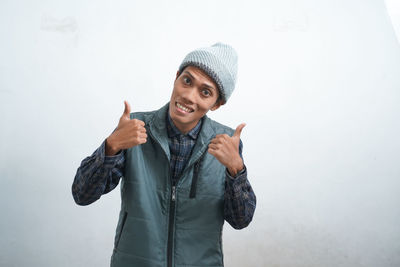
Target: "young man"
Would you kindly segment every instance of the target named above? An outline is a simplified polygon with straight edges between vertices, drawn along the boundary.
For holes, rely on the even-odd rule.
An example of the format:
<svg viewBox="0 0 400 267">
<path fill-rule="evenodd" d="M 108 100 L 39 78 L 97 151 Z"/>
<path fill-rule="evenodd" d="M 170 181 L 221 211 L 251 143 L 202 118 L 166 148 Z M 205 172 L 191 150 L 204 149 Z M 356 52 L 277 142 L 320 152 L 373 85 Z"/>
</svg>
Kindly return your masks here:
<svg viewBox="0 0 400 267">
<path fill-rule="evenodd" d="M 210 47 L 201 48 L 188 54 L 183 61 L 177 73 L 170 102 L 157 111 L 131 113 L 129 104 L 125 101 L 125 109 L 115 130 L 90 157 L 85 158 L 78 169 L 72 187 L 72 193 L 77 205 L 88 205 L 115 188 L 118 184 L 121 177 L 121 210 L 114 243 L 114 249 L 111 259 L 111 266 L 116 267 L 134 266 L 145 267 L 223 266 L 222 231 L 224 220 L 237 230 L 247 226 L 252 220 L 256 204 L 256 197 L 247 178 L 247 172 L 241 154 L 242 146 L 240 135 L 245 124 L 240 124 L 235 130 L 209 119 L 205 114 L 210 110 L 216 110 L 228 100 L 235 86 L 237 67 L 237 55 L 233 48 L 225 44 L 218 43 Z"/>
</svg>

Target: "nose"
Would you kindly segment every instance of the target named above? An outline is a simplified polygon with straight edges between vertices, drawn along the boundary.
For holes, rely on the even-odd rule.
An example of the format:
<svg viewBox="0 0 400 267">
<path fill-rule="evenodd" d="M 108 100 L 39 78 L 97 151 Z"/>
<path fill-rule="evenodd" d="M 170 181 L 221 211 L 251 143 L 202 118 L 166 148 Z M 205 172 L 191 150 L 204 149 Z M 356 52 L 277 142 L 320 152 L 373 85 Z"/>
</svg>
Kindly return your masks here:
<svg viewBox="0 0 400 267">
<path fill-rule="evenodd" d="M 187 90 L 186 89 L 184 94 L 182 94 L 183 101 L 184 100 L 187 104 L 191 104 L 195 103 L 196 95 L 197 89 L 194 87 L 191 88 Z"/>
</svg>

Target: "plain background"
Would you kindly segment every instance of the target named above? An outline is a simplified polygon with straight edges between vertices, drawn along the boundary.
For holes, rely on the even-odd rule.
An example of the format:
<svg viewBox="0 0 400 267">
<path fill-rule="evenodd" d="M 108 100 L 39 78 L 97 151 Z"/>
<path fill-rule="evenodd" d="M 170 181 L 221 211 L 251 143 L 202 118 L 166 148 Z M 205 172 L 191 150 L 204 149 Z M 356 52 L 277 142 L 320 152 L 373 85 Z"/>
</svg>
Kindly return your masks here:
<svg viewBox="0 0 400 267">
<path fill-rule="evenodd" d="M 196 48 L 208 46 L 220 41 L 231 44 L 239 53 L 239 69 L 236 90 L 227 104 L 209 116 L 233 128 L 243 122 L 247 123 L 242 134 L 245 162 L 248 168 L 249 179 L 257 195 L 257 207 L 253 222 L 245 230 L 235 231 L 226 223 L 224 230 L 224 249 L 226 266 L 307 267 L 368 266 L 391 267 L 400 266 L 400 126 L 399 122 L 400 78 L 400 48 L 383 0 L 177 1 L 3 1 L 0 5 L 0 180 L 0 266 L 109 266 L 120 205 L 120 186 L 90 206 L 80 207 L 74 203 L 71 193 L 71 185 L 80 162 L 94 151 L 116 126 L 123 111 L 123 100 L 129 100 L 133 111 L 155 110 L 168 102 L 177 69 L 186 54 Z"/>
</svg>

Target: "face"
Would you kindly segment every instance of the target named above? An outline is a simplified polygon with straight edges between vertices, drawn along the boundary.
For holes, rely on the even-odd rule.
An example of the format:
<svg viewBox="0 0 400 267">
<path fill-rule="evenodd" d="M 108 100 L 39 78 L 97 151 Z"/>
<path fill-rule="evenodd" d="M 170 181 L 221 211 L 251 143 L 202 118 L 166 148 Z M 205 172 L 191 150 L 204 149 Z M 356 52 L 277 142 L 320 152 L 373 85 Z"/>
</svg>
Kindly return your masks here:
<svg viewBox="0 0 400 267">
<path fill-rule="evenodd" d="M 186 133 L 196 126 L 199 120 L 210 110 L 216 110 L 221 106 L 221 102 L 217 101 L 219 98 L 219 92 L 215 83 L 207 74 L 198 68 L 191 66 L 187 66 L 180 74 L 178 71 L 174 86 L 169 107 L 169 113 L 171 118 L 175 125 L 182 133 Z"/>
</svg>

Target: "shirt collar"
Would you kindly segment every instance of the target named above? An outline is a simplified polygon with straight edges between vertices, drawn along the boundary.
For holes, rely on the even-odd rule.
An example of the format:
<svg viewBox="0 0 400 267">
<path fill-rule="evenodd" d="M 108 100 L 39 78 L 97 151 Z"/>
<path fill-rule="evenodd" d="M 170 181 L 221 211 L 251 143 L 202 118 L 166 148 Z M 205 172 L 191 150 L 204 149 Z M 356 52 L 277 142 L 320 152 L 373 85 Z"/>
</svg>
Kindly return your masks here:
<svg viewBox="0 0 400 267">
<path fill-rule="evenodd" d="M 169 112 L 167 112 L 167 127 L 168 137 L 173 137 L 177 136 L 182 135 L 184 136 L 174 124 L 171 118 L 170 117 Z M 196 140 L 200 131 L 202 123 L 202 119 L 200 119 L 196 126 L 187 133 L 186 136 L 188 136 L 192 138 L 194 140 Z"/>
</svg>

